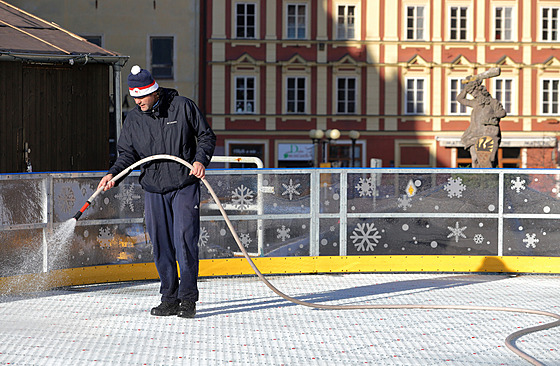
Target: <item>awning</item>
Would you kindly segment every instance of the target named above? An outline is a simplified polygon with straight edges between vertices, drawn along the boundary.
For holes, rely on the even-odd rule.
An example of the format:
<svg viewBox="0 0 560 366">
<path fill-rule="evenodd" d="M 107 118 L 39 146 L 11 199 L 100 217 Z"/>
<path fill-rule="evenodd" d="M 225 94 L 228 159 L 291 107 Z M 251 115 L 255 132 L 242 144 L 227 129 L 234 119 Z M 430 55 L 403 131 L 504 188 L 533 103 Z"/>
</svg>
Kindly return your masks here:
<svg viewBox="0 0 560 366">
<path fill-rule="evenodd" d="M 535 148 L 550 147 L 557 147 L 557 141 L 556 137 L 552 136 L 543 136 L 539 137 L 501 137 L 500 147 L 531 147 Z M 439 141 L 440 146 L 447 147 L 464 147 L 460 140 L 462 136 L 436 136 L 436 141 Z"/>
</svg>

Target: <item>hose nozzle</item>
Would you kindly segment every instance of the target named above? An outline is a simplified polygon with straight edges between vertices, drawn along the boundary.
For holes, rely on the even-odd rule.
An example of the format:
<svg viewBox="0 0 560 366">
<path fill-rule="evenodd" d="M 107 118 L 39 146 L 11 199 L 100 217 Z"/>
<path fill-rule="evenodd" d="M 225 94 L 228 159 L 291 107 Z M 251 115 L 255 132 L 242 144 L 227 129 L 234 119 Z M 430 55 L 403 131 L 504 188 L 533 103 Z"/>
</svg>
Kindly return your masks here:
<svg viewBox="0 0 560 366">
<path fill-rule="evenodd" d="M 73 218 L 77 220 L 81 217 L 83 213 L 89 206 L 91 204 L 89 200 L 88 200 L 80 210 L 75 214 Z"/>
</svg>

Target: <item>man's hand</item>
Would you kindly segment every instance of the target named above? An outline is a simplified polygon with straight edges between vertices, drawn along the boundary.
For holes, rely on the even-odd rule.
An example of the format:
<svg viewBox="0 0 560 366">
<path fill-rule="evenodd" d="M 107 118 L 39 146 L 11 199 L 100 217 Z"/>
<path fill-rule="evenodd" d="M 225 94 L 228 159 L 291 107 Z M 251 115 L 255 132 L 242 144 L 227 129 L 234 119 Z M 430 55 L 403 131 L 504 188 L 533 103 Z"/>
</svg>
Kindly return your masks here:
<svg viewBox="0 0 560 366">
<path fill-rule="evenodd" d="M 97 189 L 103 188 L 104 191 L 106 191 L 114 187 L 115 186 L 115 182 L 110 180 L 114 177 L 113 176 L 112 174 L 108 174 L 102 178 L 98 185 L 98 187 Z"/>
<path fill-rule="evenodd" d="M 201 179 L 205 178 L 205 168 L 203 164 L 199 162 L 195 162 L 191 165 L 193 165 L 193 169 L 191 169 L 190 175 L 193 175 L 198 178 Z"/>
</svg>

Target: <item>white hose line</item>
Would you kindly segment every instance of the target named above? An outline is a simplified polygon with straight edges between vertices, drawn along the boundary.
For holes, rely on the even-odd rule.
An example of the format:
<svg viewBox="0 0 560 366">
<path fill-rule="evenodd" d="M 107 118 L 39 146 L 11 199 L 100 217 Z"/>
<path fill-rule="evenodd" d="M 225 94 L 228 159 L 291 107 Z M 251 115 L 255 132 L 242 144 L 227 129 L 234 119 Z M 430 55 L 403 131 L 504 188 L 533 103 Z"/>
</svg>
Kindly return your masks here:
<svg viewBox="0 0 560 366">
<path fill-rule="evenodd" d="M 499 307 L 471 306 L 447 305 L 415 305 L 411 304 L 379 305 L 326 305 L 318 304 L 302 301 L 284 294 L 272 285 L 258 269 L 247 252 L 226 213 L 218 197 L 208 182 L 203 177 L 202 182 L 204 183 L 218 207 L 239 248 L 257 276 L 275 293 L 286 300 L 296 304 L 319 309 L 336 310 L 379 309 L 432 309 L 455 310 L 488 311 L 495 311 L 521 313 L 546 316 L 557 319 L 556 321 L 549 323 L 524 329 L 511 334 L 505 340 L 506 346 L 513 352 L 533 365 L 545 366 L 534 358 L 519 349 L 515 346 L 515 340 L 520 337 L 527 334 L 560 326 L 560 315 L 554 313 L 543 311 L 519 308 Z M 190 169 L 193 169 L 192 165 L 184 160 L 174 156 L 161 154 L 151 156 L 143 159 L 130 166 L 111 180 L 115 181 L 129 173 L 136 167 L 149 161 L 156 160 L 173 160 L 186 166 Z"/>
</svg>

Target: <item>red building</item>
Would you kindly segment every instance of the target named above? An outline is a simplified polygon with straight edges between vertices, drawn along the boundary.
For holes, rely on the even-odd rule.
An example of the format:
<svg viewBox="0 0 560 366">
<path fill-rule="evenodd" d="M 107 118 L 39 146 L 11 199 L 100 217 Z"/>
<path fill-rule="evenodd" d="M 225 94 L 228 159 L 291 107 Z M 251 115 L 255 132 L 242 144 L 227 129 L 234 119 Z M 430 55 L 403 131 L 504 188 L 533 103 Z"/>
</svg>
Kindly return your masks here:
<svg viewBox="0 0 560 366">
<path fill-rule="evenodd" d="M 557 167 L 560 79 L 559 19 L 560 2 L 547 0 L 284 0 L 207 0 L 201 4 L 201 61 L 200 104 L 219 137 L 217 155 L 258 155 L 267 167 L 303 167 L 327 161 L 334 166 L 370 166 L 372 159 L 381 159 L 382 166 L 411 167 L 446 167 L 469 166 L 470 157 L 460 144 L 460 137 L 469 124 L 470 110 L 457 103 L 455 99 L 465 77 L 499 66 L 502 75 L 485 81 L 488 91 L 503 104 L 509 114 L 501 122 L 500 167 Z M 340 139 L 320 139 L 314 147 L 310 130 L 335 130 L 341 131 Z M 352 130 L 360 132 L 351 139 L 349 134 Z"/>
</svg>

